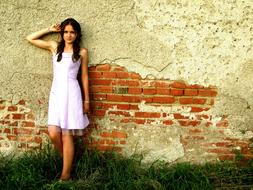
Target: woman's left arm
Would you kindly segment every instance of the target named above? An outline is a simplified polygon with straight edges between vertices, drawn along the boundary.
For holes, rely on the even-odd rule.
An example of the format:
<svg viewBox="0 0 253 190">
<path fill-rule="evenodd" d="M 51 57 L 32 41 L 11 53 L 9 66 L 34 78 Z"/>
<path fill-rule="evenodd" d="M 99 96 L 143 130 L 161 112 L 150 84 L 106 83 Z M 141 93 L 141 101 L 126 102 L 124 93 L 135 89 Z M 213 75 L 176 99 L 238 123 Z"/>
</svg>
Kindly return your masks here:
<svg viewBox="0 0 253 190">
<path fill-rule="evenodd" d="M 90 111 L 90 104 L 89 93 L 89 89 L 88 72 L 88 64 L 89 60 L 88 55 L 88 50 L 83 48 L 80 50 L 81 60 L 81 79 L 84 97 L 84 112 L 87 113 Z"/>
</svg>

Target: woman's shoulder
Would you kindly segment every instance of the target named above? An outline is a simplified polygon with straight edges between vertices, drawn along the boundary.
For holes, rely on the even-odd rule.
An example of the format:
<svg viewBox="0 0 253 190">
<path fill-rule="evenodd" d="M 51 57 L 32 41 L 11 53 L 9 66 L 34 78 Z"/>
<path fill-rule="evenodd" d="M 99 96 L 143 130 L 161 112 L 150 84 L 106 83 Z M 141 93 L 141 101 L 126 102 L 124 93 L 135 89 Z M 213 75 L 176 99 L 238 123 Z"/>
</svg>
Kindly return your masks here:
<svg viewBox="0 0 253 190">
<path fill-rule="evenodd" d="M 79 52 L 80 56 L 84 57 L 88 55 L 88 49 L 84 48 L 80 48 L 80 54 Z"/>
</svg>

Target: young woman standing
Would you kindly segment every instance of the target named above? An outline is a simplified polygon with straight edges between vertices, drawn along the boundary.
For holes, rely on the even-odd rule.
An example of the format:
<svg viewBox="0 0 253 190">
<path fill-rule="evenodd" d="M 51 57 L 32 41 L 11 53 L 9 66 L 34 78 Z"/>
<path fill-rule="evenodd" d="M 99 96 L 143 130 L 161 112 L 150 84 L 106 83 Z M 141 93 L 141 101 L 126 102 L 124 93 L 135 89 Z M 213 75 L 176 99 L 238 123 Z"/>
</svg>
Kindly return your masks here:
<svg viewBox="0 0 253 190">
<path fill-rule="evenodd" d="M 69 180 L 71 171 L 74 154 L 74 149 L 73 136 L 78 135 L 83 135 L 83 130 L 89 123 L 86 113 L 89 113 L 89 95 L 88 72 L 88 50 L 80 47 L 81 37 L 81 28 L 79 23 L 72 18 L 68 18 L 60 24 L 56 24 L 28 35 L 26 39 L 35 46 L 48 50 L 52 53 L 53 71 L 54 75 L 49 98 L 48 119 L 48 126 L 49 136 L 54 146 L 63 157 L 63 166 L 60 180 Z M 52 32 L 59 32 L 61 36 L 61 42 L 43 40 L 41 37 Z M 79 69 L 81 69 L 81 88 L 79 85 L 77 78 Z M 84 103 L 82 99 L 82 92 L 84 95 Z"/>
</svg>

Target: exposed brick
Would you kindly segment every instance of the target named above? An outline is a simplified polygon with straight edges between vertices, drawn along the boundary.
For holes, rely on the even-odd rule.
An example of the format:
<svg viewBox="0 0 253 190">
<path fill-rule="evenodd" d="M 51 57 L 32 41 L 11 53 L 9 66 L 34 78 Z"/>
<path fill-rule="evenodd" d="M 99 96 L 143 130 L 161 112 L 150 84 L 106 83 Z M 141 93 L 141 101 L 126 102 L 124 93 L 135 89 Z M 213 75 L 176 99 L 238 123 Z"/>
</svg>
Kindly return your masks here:
<svg viewBox="0 0 253 190">
<path fill-rule="evenodd" d="M 23 99 L 19 101 L 18 104 L 19 105 L 25 105 L 25 101 Z"/>
<path fill-rule="evenodd" d="M 210 108 L 194 107 L 191 107 L 191 112 L 197 112 L 208 111 Z"/>
<path fill-rule="evenodd" d="M 161 116 L 161 114 L 156 112 L 135 112 L 135 117 L 150 118 L 160 118 Z"/>
<path fill-rule="evenodd" d="M 141 76 L 139 74 L 135 73 L 131 73 L 130 76 L 130 78 L 135 79 L 141 79 Z"/>
<path fill-rule="evenodd" d="M 175 113 L 173 114 L 175 119 L 189 119 L 189 116 L 183 116 L 183 115 L 179 113 Z"/>
<path fill-rule="evenodd" d="M 129 106 L 131 107 L 128 109 L 133 110 L 139 110 L 139 106 L 137 105 L 130 104 Z"/>
<path fill-rule="evenodd" d="M 206 99 L 200 98 L 196 99 L 195 97 L 193 100 L 193 104 L 205 104 L 206 103 Z"/>
<path fill-rule="evenodd" d="M 193 84 L 195 85 L 187 85 L 186 88 L 195 89 L 201 89 L 205 87 L 201 85 Z"/>
<path fill-rule="evenodd" d="M 107 98 L 108 101 L 121 102 L 123 101 L 122 95 L 119 95 L 109 94 L 108 93 Z"/>
<path fill-rule="evenodd" d="M 33 114 L 29 113 L 30 114 L 26 114 L 26 119 L 29 120 L 35 120 L 35 116 Z"/>
<path fill-rule="evenodd" d="M 192 104 L 193 102 L 193 98 L 179 98 L 179 103 L 182 104 Z"/>
<path fill-rule="evenodd" d="M 149 83 L 152 84 L 150 85 L 154 87 L 165 88 L 169 88 L 170 87 L 170 83 L 165 81 L 153 81 Z"/>
<path fill-rule="evenodd" d="M 12 119 L 21 120 L 19 119 L 24 119 L 25 117 L 25 115 L 23 114 L 12 114 Z"/>
<path fill-rule="evenodd" d="M 196 129 L 189 129 L 189 133 L 191 134 L 200 133 L 203 131 L 200 129 L 194 128 Z"/>
<path fill-rule="evenodd" d="M 211 153 L 222 154 L 232 154 L 233 153 L 230 149 L 224 148 L 214 148 L 212 149 L 208 149 L 207 151 Z"/>
<path fill-rule="evenodd" d="M 102 73 L 100 72 L 89 72 L 89 74 L 88 74 L 90 79 L 95 78 L 101 78 L 102 77 Z"/>
<path fill-rule="evenodd" d="M 158 103 L 169 103 L 170 104 L 175 102 L 175 98 L 173 97 L 153 97 L 153 102 Z"/>
<path fill-rule="evenodd" d="M 133 123 L 134 122 L 137 124 L 145 124 L 146 123 L 146 119 L 133 119 Z"/>
<path fill-rule="evenodd" d="M 157 88 L 157 94 L 162 95 L 170 95 L 171 94 L 170 89 L 164 88 Z"/>
<path fill-rule="evenodd" d="M 8 134 L 7 133 L 7 138 L 11 141 L 16 141 L 17 140 L 17 136 L 16 135 Z"/>
<path fill-rule="evenodd" d="M 112 93 L 113 91 L 112 86 L 92 86 L 90 89 L 91 93 Z"/>
<path fill-rule="evenodd" d="M 18 107 L 16 106 L 9 106 L 8 109 L 8 111 L 17 111 L 18 109 Z"/>
<path fill-rule="evenodd" d="M 200 121 L 185 120 L 180 120 L 177 122 L 179 122 L 181 126 L 196 126 L 200 124 Z"/>
<path fill-rule="evenodd" d="M 188 135 L 190 136 L 186 136 L 185 139 L 192 140 L 205 140 L 205 137 L 204 136 L 200 136 L 194 135 L 195 136 L 191 135 Z"/>
<path fill-rule="evenodd" d="M 112 82 L 112 80 L 100 79 L 93 79 L 91 80 L 90 81 L 90 85 L 110 85 Z"/>
<path fill-rule="evenodd" d="M 21 124 L 22 127 L 35 127 L 35 122 L 23 121 Z"/>
<path fill-rule="evenodd" d="M 104 110 L 94 110 L 93 113 L 93 115 L 98 116 L 104 116 L 106 111 Z"/>
<path fill-rule="evenodd" d="M 147 88 L 143 88 L 143 94 L 147 95 L 151 95 L 156 94 L 156 89 L 153 89 L 149 88 L 151 89 Z"/>
<path fill-rule="evenodd" d="M 12 131 L 8 128 L 5 128 L 3 132 L 6 133 L 10 133 Z"/>
<path fill-rule="evenodd" d="M 126 71 L 126 69 L 122 67 L 115 67 L 111 70 L 116 71 Z"/>
<path fill-rule="evenodd" d="M 119 115 L 123 116 L 130 117 L 130 113 L 125 111 L 108 111 L 108 114 Z"/>
<path fill-rule="evenodd" d="M 117 109 L 124 110 L 129 110 L 130 109 L 130 105 L 128 104 L 116 104 Z"/>
<path fill-rule="evenodd" d="M 218 159 L 221 161 L 230 160 L 234 160 L 235 159 L 235 155 L 233 154 L 226 154 L 224 155 L 218 155 Z"/>
<path fill-rule="evenodd" d="M 108 139 L 104 141 L 106 142 L 105 143 L 109 145 L 113 145 L 118 144 L 117 142 L 110 139 L 111 140 Z"/>
<path fill-rule="evenodd" d="M 164 119 L 163 124 L 168 125 L 172 125 L 173 123 L 173 121 L 171 120 L 165 120 Z"/>
<path fill-rule="evenodd" d="M 105 94 L 92 94 L 92 99 L 95 100 L 101 100 L 99 101 L 106 100 L 107 99 L 107 95 Z"/>
<path fill-rule="evenodd" d="M 0 105 L 0 110 L 4 110 L 6 106 L 2 105 Z"/>
<path fill-rule="evenodd" d="M 125 145 L 126 143 L 126 141 L 122 140 L 121 139 L 120 144 Z"/>
<path fill-rule="evenodd" d="M 198 94 L 198 90 L 194 89 L 185 89 L 184 91 L 184 95 L 187 96 L 197 96 Z"/>
<path fill-rule="evenodd" d="M 117 78 L 122 78 L 126 79 L 129 78 L 129 73 L 127 72 L 117 72 L 116 75 Z"/>
<path fill-rule="evenodd" d="M 110 138 L 111 137 L 111 133 L 109 132 L 104 132 L 100 134 L 101 137 Z"/>
<path fill-rule="evenodd" d="M 114 138 L 127 138 L 127 134 L 124 132 L 116 131 L 112 131 L 111 137 Z"/>
<path fill-rule="evenodd" d="M 217 92 L 213 90 L 207 89 L 200 89 L 199 92 L 199 96 L 208 96 L 213 97 L 217 95 Z"/>
<path fill-rule="evenodd" d="M 141 94 L 142 92 L 142 88 L 138 88 L 130 87 L 128 89 L 128 93 L 131 94 Z"/>
<path fill-rule="evenodd" d="M 184 82 L 180 82 L 176 81 L 170 84 L 170 86 L 174 88 L 186 88 L 186 84 Z"/>
<path fill-rule="evenodd" d="M 103 72 L 102 75 L 103 78 L 116 78 L 117 74 L 117 72 Z"/>
<path fill-rule="evenodd" d="M 96 65 L 96 70 L 99 71 L 110 71 L 111 67 L 109 64 L 102 64 L 100 65 Z"/>
<path fill-rule="evenodd" d="M 123 95 L 122 97 L 122 101 L 125 102 L 136 102 L 136 103 L 141 101 L 141 97 L 137 96 L 127 96 Z"/>
<path fill-rule="evenodd" d="M 180 89 L 171 89 L 171 95 L 176 96 L 180 96 L 184 94 L 184 90 Z"/>
<path fill-rule="evenodd" d="M 87 69 L 90 71 L 95 71 L 96 69 L 96 67 L 95 66 L 91 66 Z"/>
</svg>

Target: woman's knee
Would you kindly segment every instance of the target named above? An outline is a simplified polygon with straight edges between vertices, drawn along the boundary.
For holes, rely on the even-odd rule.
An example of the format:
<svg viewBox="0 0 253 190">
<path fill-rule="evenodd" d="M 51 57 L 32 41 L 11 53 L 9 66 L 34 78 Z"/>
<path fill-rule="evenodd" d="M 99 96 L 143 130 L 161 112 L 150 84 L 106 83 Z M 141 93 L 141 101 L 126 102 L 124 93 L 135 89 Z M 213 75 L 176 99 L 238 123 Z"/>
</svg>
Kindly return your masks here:
<svg viewBox="0 0 253 190">
<path fill-rule="evenodd" d="M 55 142 L 56 141 L 61 139 L 61 135 L 60 131 L 57 130 L 57 127 L 51 126 L 49 126 L 49 130 L 48 133 L 49 131 L 49 136 L 51 140 Z"/>
</svg>

